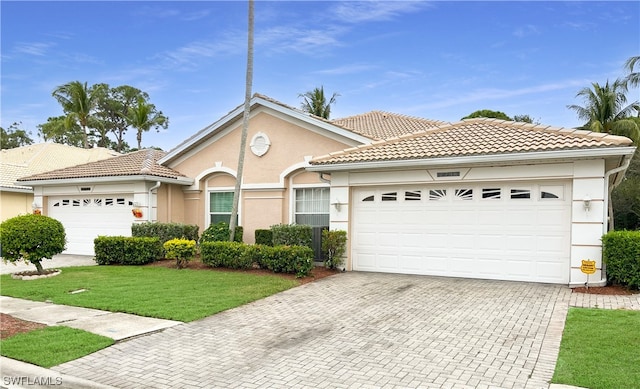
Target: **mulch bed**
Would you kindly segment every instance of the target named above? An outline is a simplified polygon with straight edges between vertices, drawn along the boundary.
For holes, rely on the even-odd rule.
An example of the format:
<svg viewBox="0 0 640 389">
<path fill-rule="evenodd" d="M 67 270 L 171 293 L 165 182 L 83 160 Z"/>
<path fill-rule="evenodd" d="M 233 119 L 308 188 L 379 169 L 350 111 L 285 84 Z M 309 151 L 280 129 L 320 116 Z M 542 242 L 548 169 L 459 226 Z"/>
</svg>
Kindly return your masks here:
<svg viewBox="0 0 640 389">
<path fill-rule="evenodd" d="M 581 287 L 573 288 L 571 292 L 575 293 L 593 294 L 600 295 L 632 295 L 636 293 L 640 293 L 640 291 L 632 291 L 622 286 L 616 285 L 609 285 L 611 286 L 599 287 L 591 287 L 587 288 L 585 287 Z"/>
</svg>

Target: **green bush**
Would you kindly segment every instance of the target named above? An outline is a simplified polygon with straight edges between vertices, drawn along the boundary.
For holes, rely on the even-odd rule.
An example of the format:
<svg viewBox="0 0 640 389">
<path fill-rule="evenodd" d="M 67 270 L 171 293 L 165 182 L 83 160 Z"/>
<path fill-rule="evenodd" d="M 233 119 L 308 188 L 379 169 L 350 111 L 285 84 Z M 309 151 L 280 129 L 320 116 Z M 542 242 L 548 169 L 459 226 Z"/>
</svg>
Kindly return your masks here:
<svg viewBox="0 0 640 389">
<path fill-rule="evenodd" d="M 4 261 L 15 262 L 21 260 L 34 264 L 39 273 L 44 272 L 40 261 L 45 258 L 51 259 L 55 255 L 60 253 L 66 249 L 66 235 L 63 225 L 57 220 L 43 215 L 27 214 L 8 219 L 0 224 L 0 254 Z"/>
<path fill-rule="evenodd" d="M 245 255 L 249 256 L 252 260 L 252 262 L 256 263 L 260 268 L 265 269 L 272 269 L 272 264 L 277 253 L 278 249 L 270 245 L 256 244 L 252 245 L 247 245 Z"/>
<path fill-rule="evenodd" d="M 165 257 L 171 259 L 176 259 L 176 267 L 179 269 L 185 265 L 191 260 L 192 260 L 196 253 L 196 240 L 178 239 L 173 239 L 164 243 L 163 247 L 165 251 Z"/>
<path fill-rule="evenodd" d="M 611 231 L 602 237 L 603 247 L 603 260 L 606 265 L 606 270 L 607 276 L 610 282 L 626 286 L 632 289 L 640 289 L 640 231 Z"/>
<path fill-rule="evenodd" d="M 271 229 L 273 237 L 272 241 L 274 246 L 282 245 L 291 246 L 305 246 L 313 249 L 312 242 L 312 227 L 308 225 L 284 224 L 280 224 L 271 226 Z"/>
<path fill-rule="evenodd" d="M 265 229 L 259 229 L 255 230 L 255 243 L 261 245 L 273 246 L 273 234 L 271 230 Z"/>
<path fill-rule="evenodd" d="M 200 241 L 201 244 L 205 242 L 212 242 L 229 241 L 230 237 L 230 233 L 229 224 L 223 221 L 215 224 L 210 225 L 202 234 Z M 243 242 L 243 227 L 237 226 L 235 230 L 234 239 L 235 242 Z"/>
<path fill-rule="evenodd" d="M 159 239 L 155 237 L 135 237 L 113 236 L 100 236 L 94 239 L 95 261 L 100 265 L 118 264 L 127 265 L 140 265 L 150 263 L 156 260 L 162 256 L 163 249 Z"/>
<path fill-rule="evenodd" d="M 217 241 L 215 242 L 205 242 L 201 244 L 201 259 L 203 263 L 213 267 L 224 267 L 234 269 L 250 269 L 253 265 L 253 258 L 247 250 L 248 245 L 238 242 L 229 242 Z"/>
<path fill-rule="evenodd" d="M 346 250 L 346 243 L 347 239 L 346 235 L 346 231 L 340 230 L 322 230 L 322 250 L 326 258 L 325 262 L 325 266 L 330 269 L 335 269 L 342 265 L 344 260 L 343 256 Z"/>
<path fill-rule="evenodd" d="M 268 269 L 276 273 L 289 273 L 296 274 L 297 277 L 303 277 L 309 275 L 314 265 L 313 260 L 314 254 L 312 249 L 306 246 L 274 246 L 274 250 L 268 261 Z"/>
<path fill-rule="evenodd" d="M 198 241 L 199 226 L 179 223 L 170 223 L 148 222 L 143 223 L 136 223 L 132 225 L 131 229 L 133 237 L 157 237 L 163 244 L 168 241 L 174 239 L 182 239 Z"/>
</svg>

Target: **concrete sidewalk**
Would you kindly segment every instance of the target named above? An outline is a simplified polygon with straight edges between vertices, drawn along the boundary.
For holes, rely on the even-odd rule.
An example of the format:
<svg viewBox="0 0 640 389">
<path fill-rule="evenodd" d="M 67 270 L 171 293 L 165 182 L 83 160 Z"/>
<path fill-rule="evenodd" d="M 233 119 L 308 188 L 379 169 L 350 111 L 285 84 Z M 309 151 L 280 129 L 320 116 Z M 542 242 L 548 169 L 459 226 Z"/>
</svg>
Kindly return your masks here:
<svg viewBox="0 0 640 389">
<path fill-rule="evenodd" d="M 41 263 L 44 269 L 54 269 L 63 267 L 80 266 L 90 266 L 97 265 L 93 256 L 74 255 L 60 254 L 61 255 L 56 255 L 51 259 L 45 259 L 41 261 Z M 15 263 L 6 263 L 2 260 L 0 260 L 0 274 L 7 274 L 28 271 L 33 271 L 37 269 L 34 264 L 26 264 L 23 260 Z"/>
</svg>

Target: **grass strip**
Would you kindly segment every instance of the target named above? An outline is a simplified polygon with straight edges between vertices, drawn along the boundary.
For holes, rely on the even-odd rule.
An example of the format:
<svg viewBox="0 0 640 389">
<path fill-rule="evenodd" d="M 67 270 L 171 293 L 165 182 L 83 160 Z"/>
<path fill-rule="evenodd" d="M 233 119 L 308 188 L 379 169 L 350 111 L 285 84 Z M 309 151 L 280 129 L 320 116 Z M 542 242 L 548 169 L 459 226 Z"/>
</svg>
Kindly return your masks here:
<svg viewBox="0 0 640 389">
<path fill-rule="evenodd" d="M 15 280 L 6 274 L 0 277 L 2 295 L 38 301 L 49 301 L 53 303 L 98 309 L 108 311 L 129 313 L 144 316 L 189 322 L 266 297 L 298 285 L 298 282 L 274 275 L 258 275 L 249 273 L 183 269 L 171 269 L 159 267 L 124 266 L 88 266 L 64 268 L 59 276 L 29 281 Z"/>
<path fill-rule="evenodd" d="M 82 330 L 61 326 L 52 326 L 13 336 L 0 341 L 0 354 L 6 357 L 48 368 L 82 357 L 112 345 L 115 341 L 110 338 L 90 333 Z"/>
<path fill-rule="evenodd" d="M 558 359 L 552 383 L 563 384 L 596 389 L 640 388 L 640 311 L 574 308 L 570 308 L 566 321 Z"/>
</svg>

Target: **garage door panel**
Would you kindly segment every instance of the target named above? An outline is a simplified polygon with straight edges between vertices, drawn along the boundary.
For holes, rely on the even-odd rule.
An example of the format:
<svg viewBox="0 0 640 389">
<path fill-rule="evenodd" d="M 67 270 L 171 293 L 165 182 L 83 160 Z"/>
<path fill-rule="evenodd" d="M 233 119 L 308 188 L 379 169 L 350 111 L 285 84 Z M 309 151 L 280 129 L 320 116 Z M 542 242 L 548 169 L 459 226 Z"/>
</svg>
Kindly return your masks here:
<svg viewBox="0 0 640 389">
<path fill-rule="evenodd" d="M 568 282 L 570 239 L 571 204 L 569 199 L 541 199 L 539 189 L 544 185 L 563 188 L 563 193 L 570 193 L 570 183 L 556 181 L 551 183 L 528 184 L 494 183 L 468 185 L 454 184 L 426 185 L 410 189 L 426 194 L 420 201 L 407 201 L 402 195 L 406 190 L 401 187 L 367 188 L 368 196 L 374 195 L 375 201 L 361 202 L 355 201 L 353 205 L 352 234 L 352 257 L 354 270 L 359 270 L 529 281 L 564 283 Z M 531 197 L 527 199 L 510 198 L 511 188 L 528 188 Z M 483 188 L 500 188 L 500 198 L 482 198 Z M 382 193 L 399 193 L 395 201 L 380 201 Z M 363 198 L 356 187 L 353 199 Z M 436 191 L 447 195 L 431 196 Z"/>
</svg>

